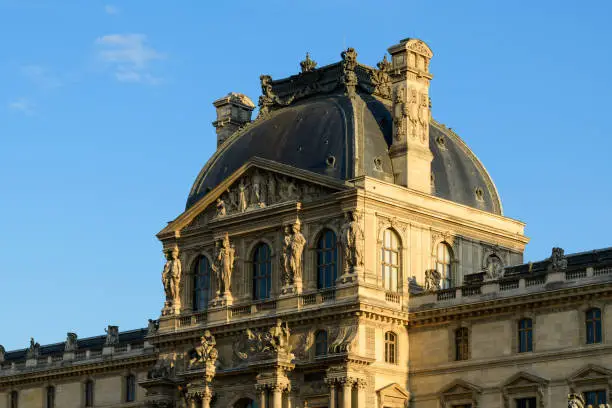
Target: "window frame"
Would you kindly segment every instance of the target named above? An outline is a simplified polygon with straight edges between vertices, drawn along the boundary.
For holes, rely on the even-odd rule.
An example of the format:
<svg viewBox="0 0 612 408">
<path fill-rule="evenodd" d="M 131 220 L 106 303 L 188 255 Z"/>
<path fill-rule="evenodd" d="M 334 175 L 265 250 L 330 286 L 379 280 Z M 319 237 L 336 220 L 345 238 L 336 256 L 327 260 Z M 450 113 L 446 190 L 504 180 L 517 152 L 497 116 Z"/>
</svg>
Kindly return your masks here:
<svg viewBox="0 0 612 408">
<path fill-rule="evenodd" d="M 125 391 L 124 398 L 124 402 L 136 402 L 136 391 L 137 387 L 136 374 L 130 373 L 124 377 Z"/>
<path fill-rule="evenodd" d="M 512 399 L 514 400 L 514 407 L 516 408 L 537 408 L 538 401 L 538 397 L 536 396 L 522 396 L 520 397 Z M 519 404 L 521 401 L 526 402 L 533 400 L 533 406 L 530 404 L 523 407 L 520 406 Z"/>
<path fill-rule="evenodd" d="M 435 269 L 440 275 L 440 290 L 448 289 L 452 288 L 456 286 L 454 277 L 453 276 L 453 264 L 454 258 L 451 246 L 445 241 L 441 241 L 437 243 L 435 251 Z M 448 258 L 448 260 L 444 259 L 440 260 L 440 250 L 442 247 L 444 250 L 444 256 L 441 258 Z M 443 272 L 446 268 L 447 273 Z"/>
<path fill-rule="evenodd" d="M 589 345 L 594 344 L 603 344 L 603 313 L 602 308 L 594 306 L 589 308 L 584 312 L 585 326 L 585 344 Z M 589 314 L 596 311 L 598 312 L 598 316 L 589 318 Z M 590 333 L 589 326 L 592 325 L 591 331 L 592 339 L 589 335 Z"/>
<path fill-rule="evenodd" d="M 533 319 L 529 317 L 523 317 L 517 321 L 517 343 L 517 353 L 524 353 L 533 352 L 534 348 L 534 326 Z M 529 327 L 522 327 L 523 322 L 529 322 Z M 522 347 L 525 346 L 525 349 Z"/>
<path fill-rule="evenodd" d="M 46 404 L 46 408 L 55 408 L 56 390 L 54 386 L 50 385 L 46 387 L 46 393 L 45 398 Z"/>
<path fill-rule="evenodd" d="M 594 394 L 597 399 L 592 405 L 593 407 L 597 407 L 601 404 L 607 404 L 608 398 L 608 389 L 606 388 L 603 388 L 599 389 L 591 389 L 580 392 L 583 396 L 585 404 L 585 407 L 589 405 L 587 394 Z M 603 393 L 604 401 L 599 401 L 600 392 L 601 393 Z"/>
<path fill-rule="evenodd" d="M 401 292 L 402 281 L 401 277 L 402 265 L 402 240 L 400 234 L 394 229 L 389 227 L 384 229 L 380 248 L 380 268 L 381 266 L 380 275 L 382 286 L 386 291 L 396 293 Z M 391 237 L 390 238 L 389 246 L 387 242 L 387 236 Z M 397 262 L 392 264 L 394 255 Z M 395 240 L 396 246 L 392 247 Z M 387 277 L 387 271 L 389 271 L 389 277 Z M 393 280 L 395 280 L 395 286 L 393 281 Z"/>
<path fill-rule="evenodd" d="M 318 235 L 315 248 L 316 280 L 317 290 L 323 290 L 333 288 L 335 287 L 336 280 L 338 277 L 338 268 L 339 264 L 337 234 L 329 228 L 324 228 Z M 331 247 L 327 247 L 328 242 L 328 238 L 331 239 Z M 330 258 L 328 263 L 328 253 Z"/>
<path fill-rule="evenodd" d="M 199 254 L 194 264 L 192 271 L 192 282 L 193 286 L 192 293 L 192 310 L 195 312 L 207 310 L 208 304 L 213 297 L 212 288 L 212 264 L 209 257 L 204 254 Z M 199 292 L 200 292 L 205 288 L 199 288 L 198 283 L 202 281 L 198 278 L 207 276 L 208 288 L 206 288 L 207 293 L 205 297 L 207 301 L 200 307 L 198 307 Z M 207 274 L 205 273 L 201 273 L 201 263 L 204 258 L 208 266 Z"/>
<path fill-rule="evenodd" d="M 454 329 L 454 342 L 455 354 L 454 352 L 455 361 L 464 361 L 469 360 L 470 354 L 470 331 L 468 327 L 462 327 L 464 326 Z"/>
<path fill-rule="evenodd" d="M 10 402 L 10 408 L 18 408 L 19 406 L 19 391 L 17 390 L 12 390 L 9 395 L 10 399 L 9 404 Z"/>
<path fill-rule="evenodd" d="M 83 402 L 83 406 L 86 407 L 93 407 L 95 403 L 95 382 L 91 379 L 89 379 L 84 382 Z"/>
<path fill-rule="evenodd" d="M 395 332 L 391 331 L 384 332 L 384 357 L 385 363 L 389 364 L 393 364 L 395 365 L 399 364 L 398 359 L 398 336 Z"/>
<path fill-rule="evenodd" d="M 314 343 L 315 347 L 314 348 L 315 353 L 315 357 L 323 357 L 327 355 L 328 353 L 328 334 L 326 330 L 322 329 L 315 331 Z M 324 344 L 324 348 L 323 348 L 322 352 L 319 352 L 319 346 L 320 344 Z M 319 341 L 320 339 L 324 340 L 320 343 Z"/>
<path fill-rule="evenodd" d="M 252 300 L 257 301 L 263 301 L 271 299 L 272 295 L 272 251 L 270 245 L 264 242 L 260 242 L 254 247 L 251 259 L 252 259 Z M 265 282 L 266 288 L 266 295 L 262 297 L 258 296 L 260 291 L 258 284 L 261 282 Z M 259 260 L 260 252 L 261 248 L 266 248 L 267 259 Z M 263 265 L 266 265 L 265 269 L 263 274 L 260 274 Z"/>
</svg>

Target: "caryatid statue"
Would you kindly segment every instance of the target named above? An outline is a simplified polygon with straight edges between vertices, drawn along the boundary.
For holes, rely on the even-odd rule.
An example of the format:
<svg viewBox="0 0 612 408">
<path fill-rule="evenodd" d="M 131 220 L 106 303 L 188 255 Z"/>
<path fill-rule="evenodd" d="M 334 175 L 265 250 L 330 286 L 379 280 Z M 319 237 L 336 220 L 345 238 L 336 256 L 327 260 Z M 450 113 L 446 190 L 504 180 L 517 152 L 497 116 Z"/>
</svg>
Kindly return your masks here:
<svg viewBox="0 0 612 408">
<path fill-rule="evenodd" d="M 301 280 L 302 276 L 302 256 L 304 247 L 306 243 L 306 239 L 301 232 L 301 225 L 298 218 L 291 228 L 292 234 L 290 242 L 290 250 L 289 265 L 291 273 L 290 274 L 290 283 L 293 284 L 297 280 Z"/>
<path fill-rule="evenodd" d="M 215 273 L 217 288 L 217 296 L 225 296 L 230 294 L 231 277 L 233 270 L 235 258 L 235 249 L 230 244 L 228 232 L 227 234 L 226 232 L 222 240 L 218 241 L 216 258 L 212 268 Z"/>
<path fill-rule="evenodd" d="M 358 219 L 356 213 L 351 211 L 345 214 L 345 222 L 341 229 L 341 241 L 344 258 L 344 271 L 348 273 L 352 272 L 357 267 L 363 264 L 363 247 L 364 234 L 362 229 L 358 222 Z"/>
<path fill-rule="evenodd" d="M 167 260 L 164 267 L 162 275 L 162 280 L 166 296 L 165 306 L 169 307 L 180 306 L 180 301 L 179 294 L 180 290 L 181 268 L 181 263 L 178 257 L 179 251 L 177 247 L 175 247 L 166 251 L 166 258 Z"/>
</svg>

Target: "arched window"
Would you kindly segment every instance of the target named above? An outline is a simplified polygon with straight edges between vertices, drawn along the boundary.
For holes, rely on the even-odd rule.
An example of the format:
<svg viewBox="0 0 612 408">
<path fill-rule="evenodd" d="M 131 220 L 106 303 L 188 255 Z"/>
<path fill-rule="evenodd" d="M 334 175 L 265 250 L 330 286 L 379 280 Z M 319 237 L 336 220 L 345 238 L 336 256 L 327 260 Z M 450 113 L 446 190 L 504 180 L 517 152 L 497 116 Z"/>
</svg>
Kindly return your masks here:
<svg viewBox="0 0 612 408">
<path fill-rule="evenodd" d="M 318 356 L 322 356 L 327 354 L 327 351 L 328 347 L 327 342 L 328 338 L 327 333 L 325 330 L 320 330 L 316 332 L 315 337 L 315 355 Z"/>
<path fill-rule="evenodd" d="M 602 343 L 602 334 L 601 311 L 599 308 L 592 308 L 586 311 L 586 343 L 589 344 Z"/>
<path fill-rule="evenodd" d="M 194 280 L 193 285 L 194 289 L 193 294 L 193 310 L 198 311 L 207 309 L 211 294 L 211 278 L 212 270 L 210 262 L 207 256 L 200 256 L 195 264 L 193 274 Z"/>
<path fill-rule="evenodd" d="M 10 394 L 10 407 L 13 408 L 18 408 L 19 399 L 19 395 L 18 391 L 12 391 Z"/>
<path fill-rule="evenodd" d="M 256 248 L 253 257 L 253 300 L 260 300 L 270 298 L 271 286 L 271 251 L 268 245 L 261 243 Z"/>
<path fill-rule="evenodd" d="M 126 392 L 125 397 L 125 401 L 127 402 L 131 402 L 135 401 L 136 397 L 136 377 L 132 374 L 131 374 L 126 377 L 125 378 L 125 390 Z"/>
<path fill-rule="evenodd" d="M 382 278 L 383 286 L 386 290 L 395 292 L 398 291 L 398 280 L 400 264 L 400 258 L 399 254 L 400 248 L 399 237 L 393 230 L 389 229 L 384 231 L 382 250 Z"/>
<path fill-rule="evenodd" d="M 524 318 L 519 321 L 518 326 L 518 353 L 529 352 L 533 351 L 533 326 L 532 319 Z"/>
<path fill-rule="evenodd" d="M 85 407 L 93 407 L 94 403 L 94 382 L 91 380 L 87 380 L 85 383 L 85 394 L 84 392 Z"/>
<path fill-rule="evenodd" d="M 55 408 L 55 389 L 53 386 L 49 386 L 46 390 L 46 408 Z"/>
<path fill-rule="evenodd" d="M 455 360 L 459 361 L 463 360 L 467 360 L 469 355 L 469 335 L 468 328 L 464 327 L 455 330 Z"/>
<path fill-rule="evenodd" d="M 317 243 L 316 253 L 317 259 L 317 289 L 323 289 L 333 287 L 337 278 L 337 241 L 335 233 L 327 228 L 321 233 Z"/>
<path fill-rule="evenodd" d="M 385 332 L 385 362 L 392 364 L 397 364 L 397 337 L 395 333 L 391 332 Z"/>
<path fill-rule="evenodd" d="M 440 276 L 441 277 L 440 284 L 441 289 L 447 289 L 452 287 L 451 262 L 451 255 L 449 246 L 446 243 L 442 242 L 437 245 L 436 262 L 436 269 Z"/>
</svg>

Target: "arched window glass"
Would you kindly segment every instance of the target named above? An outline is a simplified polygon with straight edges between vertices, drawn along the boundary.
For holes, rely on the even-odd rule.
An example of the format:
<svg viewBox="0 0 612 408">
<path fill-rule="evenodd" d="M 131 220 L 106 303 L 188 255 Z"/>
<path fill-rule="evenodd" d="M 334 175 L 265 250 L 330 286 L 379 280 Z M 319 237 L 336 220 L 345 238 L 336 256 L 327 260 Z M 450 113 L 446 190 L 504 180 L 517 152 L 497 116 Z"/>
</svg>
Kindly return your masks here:
<svg viewBox="0 0 612 408">
<path fill-rule="evenodd" d="M 533 326 L 532 319 L 526 318 L 520 320 L 518 324 L 518 342 L 519 340 L 518 348 L 518 352 L 531 352 L 533 349 Z"/>
<path fill-rule="evenodd" d="M 602 343 L 602 334 L 601 311 L 599 308 L 590 308 L 586 313 L 586 343 L 589 344 Z"/>
<path fill-rule="evenodd" d="M 469 335 L 468 328 L 463 327 L 455 330 L 455 349 L 456 353 L 455 357 L 456 361 L 467 360 L 469 355 Z"/>
<path fill-rule="evenodd" d="M 55 389 L 53 386 L 49 386 L 46 390 L 46 408 L 55 408 Z"/>
<path fill-rule="evenodd" d="M 327 354 L 328 345 L 327 342 L 328 338 L 327 333 L 325 330 L 319 330 L 315 335 L 315 355 L 318 356 L 322 356 Z"/>
<path fill-rule="evenodd" d="M 92 380 L 88 380 L 85 384 L 85 393 L 84 397 L 85 403 L 85 407 L 93 407 L 94 403 L 94 384 Z"/>
<path fill-rule="evenodd" d="M 260 300 L 270 298 L 271 288 L 271 252 L 269 246 L 263 243 L 256 246 L 253 258 L 253 300 Z"/>
<path fill-rule="evenodd" d="M 451 264 L 451 259 L 450 248 L 446 243 L 440 242 L 437 247 L 436 264 L 436 269 L 439 274 L 441 278 L 440 283 L 441 289 L 452 288 Z"/>
<path fill-rule="evenodd" d="M 382 250 L 382 278 L 383 286 L 386 290 L 395 292 L 398 291 L 398 281 L 400 262 L 399 249 L 400 243 L 398 235 L 392 229 L 388 229 L 384 231 Z"/>
<path fill-rule="evenodd" d="M 317 289 L 323 289 L 333 287 L 337 278 L 337 260 L 338 256 L 336 235 L 333 231 L 326 229 L 321 233 L 317 243 L 316 253 L 317 259 Z"/>
<path fill-rule="evenodd" d="M 392 364 L 397 364 L 397 337 L 395 333 L 391 332 L 385 332 L 385 362 Z"/>
<path fill-rule="evenodd" d="M 135 376 L 130 374 L 125 379 L 126 384 L 125 385 L 126 394 L 125 395 L 125 401 L 127 402 L 131 402 L 135 401 L 136 397 L 136 380 Z"/>
<path fill-rule="evenodd" d="M 209 259 L 205 256 L 200 256 L 195 264 L 193 273 L 194 281 L 193 288 L 194 286 L 193 299 L 193 310 L 196 311 L 207 309 L 211 293 L 211 286 L 210 288 L 212 270 Z"/>
</svg>

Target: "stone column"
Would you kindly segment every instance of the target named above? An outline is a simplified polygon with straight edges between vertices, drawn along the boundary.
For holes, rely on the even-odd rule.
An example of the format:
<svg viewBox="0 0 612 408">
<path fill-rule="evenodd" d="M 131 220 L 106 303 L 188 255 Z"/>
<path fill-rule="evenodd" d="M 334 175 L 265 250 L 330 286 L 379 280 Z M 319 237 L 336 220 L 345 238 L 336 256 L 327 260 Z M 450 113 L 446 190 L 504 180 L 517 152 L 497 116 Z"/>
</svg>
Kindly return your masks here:
<svg viewBox="0 0 612 408">
<path fill-rule="evenodd" d="M 270 408 L 283 408 L 283 392 L 284 388 L 280 385 L 276 384 L 271 387 L 272 395 L 272 404 Z"/>
<path fill-rule="evenodd" d="M 344 408 L 352 408 L 352 400 L 351 402 L 352 394 L 352 389 L 353 383 L 352 379 L 346 378 L 341 380 L 342 388 L 342 400 L 341 407 Z"/>
<path fill-rule="evenodd" d="M 267 388 L 263 385 L 259 385 L 259 383 L 256 387 L 256 389 L 259 395 L 259 407 L 264 408 L 266 408 L 266 400 Z"/>
<path fill-rule="evenodd" d="M 212 397 L 212 392 L 208 389 L 202 393 L 201 399 L 202 401 L 201 408 L 210 408 L 210 404 Z"/>
<path fill-rule="evenodd" d="M 356 383 L 357 391 L 357 408 L 366 408 L 366 381 L 362 379 L 358 379 Z"/>
<path fill-rule="evenodd" d="M 337 408 L 336 397 L 336 384 L 335 379 L 326 379 L 325 381 L 327 384 L 329 388 L 329 408 Z"/>
</svg>

